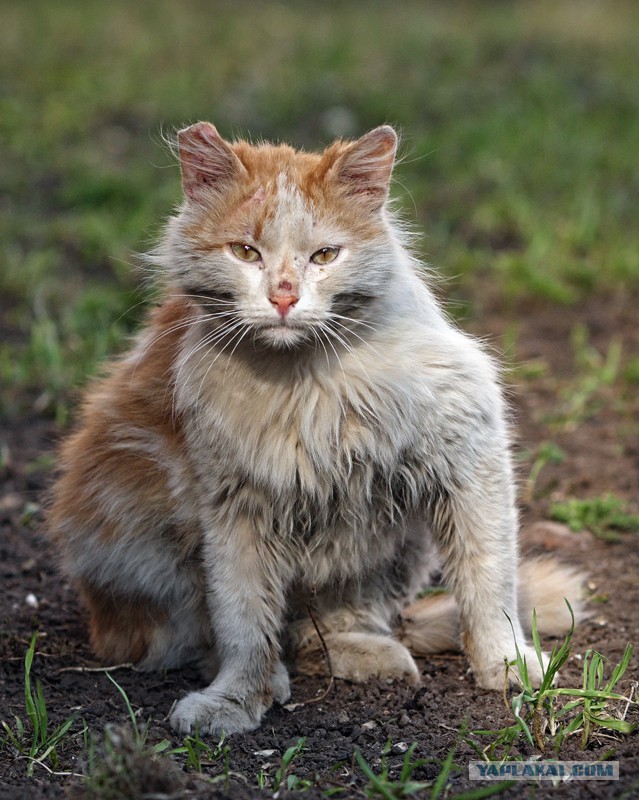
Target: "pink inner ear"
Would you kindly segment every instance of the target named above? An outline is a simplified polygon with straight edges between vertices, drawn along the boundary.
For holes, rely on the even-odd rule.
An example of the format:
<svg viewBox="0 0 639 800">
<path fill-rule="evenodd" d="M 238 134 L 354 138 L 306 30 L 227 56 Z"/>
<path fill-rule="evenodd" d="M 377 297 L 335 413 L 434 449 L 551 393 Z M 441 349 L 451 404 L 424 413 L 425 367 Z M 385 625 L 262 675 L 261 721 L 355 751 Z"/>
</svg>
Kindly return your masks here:
<svg viewBox="0 0 639 800">
<path fill-rule="evenodd" d="M 339 180 L 348 185 L 349 194 L 366 194 L 378 199 L 385 199 L 389 189 L 397 144 L 397 137 L 393 129 L 388 126 L 383 126 L 370 132 L 357 141 L 338 159 L 337 166 Z"/>
<path fill-rule="evenodd" d="M 220 184 L 236 176 L 241 165 L 238 158 L 230 147 L 222 138 L 212 124 L 205 122 L 199 122 L 179 132 L 178 141 L 182 173 L 183 188 L 185 195 L 191 199 L 200 199 L 203 193 L 215 188 Z"/>
</svg>

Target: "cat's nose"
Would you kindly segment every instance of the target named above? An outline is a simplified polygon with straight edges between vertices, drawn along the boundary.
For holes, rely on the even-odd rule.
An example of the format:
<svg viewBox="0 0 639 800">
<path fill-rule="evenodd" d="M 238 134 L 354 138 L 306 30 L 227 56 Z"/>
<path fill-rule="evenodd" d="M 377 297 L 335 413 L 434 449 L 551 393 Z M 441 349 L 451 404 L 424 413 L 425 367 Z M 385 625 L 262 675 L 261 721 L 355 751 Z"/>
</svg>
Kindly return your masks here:
<svg viewBox="0 0 639 800">
<path fill-rule="evenodd" d="M 271 304 L 273 304 L 282 318 L 286 317 L 292 307 L 297 303 L 299 298 L 296 296 L 291 294 L 289 295 L 276 295 L 269 297 Z"/>
</svg>

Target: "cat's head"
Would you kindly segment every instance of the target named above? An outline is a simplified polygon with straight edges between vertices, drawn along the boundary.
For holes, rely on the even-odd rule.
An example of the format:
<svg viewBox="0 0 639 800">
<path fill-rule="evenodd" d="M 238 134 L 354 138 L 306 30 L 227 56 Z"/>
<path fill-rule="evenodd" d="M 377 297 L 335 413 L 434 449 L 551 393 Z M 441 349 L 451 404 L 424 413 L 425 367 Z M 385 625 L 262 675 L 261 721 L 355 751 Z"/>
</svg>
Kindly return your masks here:
<svg viewBox="0 0 639 800">
<path fill-rule="evenodd" d="M 296 151 L 288 146 L 225 141 L 212 124 L 201 122 L 179 132 L 178 141 L 184 196 L 182 210 L 169 226 L 164 257 L 172 285 L 195 298 L 216 326 L 226 326 L 229 337 L 253 339 L 277 348 L 334 342 L 362 334 L 375 304 L 389 288 L 397 246 L 386 208 L 398 137 L 390 126 L 380 126 L 356 141 L 338 141 L 319 154 Z"/>
</svg>

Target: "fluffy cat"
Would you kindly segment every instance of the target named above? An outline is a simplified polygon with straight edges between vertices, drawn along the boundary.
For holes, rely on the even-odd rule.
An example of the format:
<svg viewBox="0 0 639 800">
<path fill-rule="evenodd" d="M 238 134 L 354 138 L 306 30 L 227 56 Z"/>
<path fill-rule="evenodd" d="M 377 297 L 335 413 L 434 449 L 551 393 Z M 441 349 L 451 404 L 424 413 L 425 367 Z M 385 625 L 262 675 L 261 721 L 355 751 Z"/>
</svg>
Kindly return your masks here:
<svg viewBox="0 0 639 800">
<path fill-rule="evenodd" d="M 172 667 L 197 659 L 206 661 L 216 674 L 209 687 L 181 698 L 171 716 L 172 725 L 181 732 L 230 733 L 255 729 L 272 703 L 290 697 L 284 650 L 310 671 L 317 665 L 320 642 L 308 615 L 311 608 L 331 654 L 335 674 L 355 681 L 374 676 L 418 681 L 418 670 L 406 644 L 423 653 L 462 644 L 480 687 L 502 688 L 505 658 L 514 658 L 516 641 L 536 681 L 543 671 L 521 628 L 517 608 L 517 518 L 504 408 L 495 365 L 478 343 L 452 326 L 436 303 L 387 203 L 398 137 L 390 126 L 381 126 L 354 142 L 338 141 L 317 155 L 278 145 L 225 142 L 210 123 L 198 123 L 178 133 L 184 201 L 150 260 L 163 271 L 164 295 L 130 352 L 88 391 L 78 429 L 64 444 L 49 525 L 63 555 L 63 563 L 89 609 L 92 645 L 100 658 L 111 662 L 133 661 L 146 670 Z M 454 595 L 443 610 L 425 604 L 403 611 L 428 579 L 433 554 L 435 544 L 444 578 Z M 565 583 L 551 595 L 548 628 L 556 624 Z M 550 568 L 552 587 L 567 576 Z"/>
</svg>

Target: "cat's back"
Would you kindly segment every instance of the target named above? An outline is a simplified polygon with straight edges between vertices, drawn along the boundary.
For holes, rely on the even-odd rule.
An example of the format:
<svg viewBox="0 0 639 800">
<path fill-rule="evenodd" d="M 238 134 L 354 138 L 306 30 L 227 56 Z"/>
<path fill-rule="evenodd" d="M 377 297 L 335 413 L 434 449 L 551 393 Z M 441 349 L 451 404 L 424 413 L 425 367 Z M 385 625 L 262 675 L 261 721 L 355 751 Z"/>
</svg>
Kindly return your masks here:
<svg viewBox="0 0 639 800">
<path fill-rule="evenodd" d="M 134 496 L 144 497 L 146 503 L 160 510 L 167 506 L 166 475 L 180 475 L 183 485 L 188 484 L 188 463 L 185 457 L 183 425 L 173 406 L 174 366 L 184 329 L 192 323 L 193 309 L 184 298 L 172 297 L 151 312 L 147 325 L 128 354 L 108 365 L 104 376 L 95 380 L 87 390 L 75 430 L 64 442 L 59 453 L 59 477 L 55 486 L 48 520 L 53 537 L 66 536 L 80 527 L 74 518 L 83 518 L 88 526 L 99 527 L 104 531 L 114 526 L 121 505 L 122 515 L 131 514 L 129 499 Z"/>
<path fill-rule="evenodd" d="M 185 330 L 195 322 L 196 312 L 187 298 L 171 295 L 152 310 L 134 345 L 122 358 L 116 359 L 108 365 L 102 378 L 98 378 L 89 388 L 86 394 L 82 411 L 83 420 L 88 423 L 92 420 L 96 426 L 109 420 L 128 420 L 132 426 L 176 431 L 179 426 L 179 420 L 173 412 L 174 369 Z"/>
</svg>

